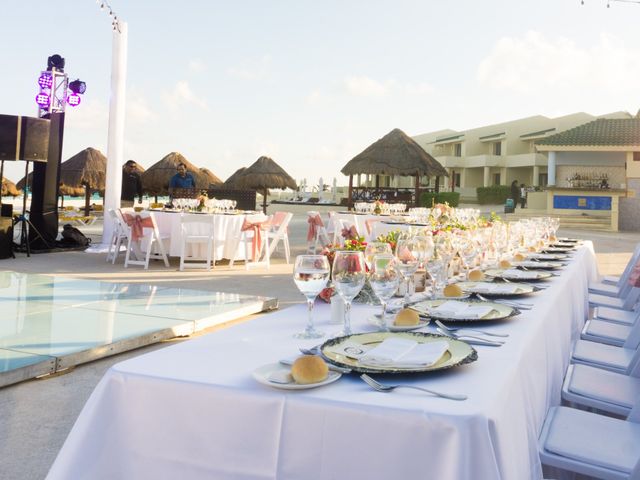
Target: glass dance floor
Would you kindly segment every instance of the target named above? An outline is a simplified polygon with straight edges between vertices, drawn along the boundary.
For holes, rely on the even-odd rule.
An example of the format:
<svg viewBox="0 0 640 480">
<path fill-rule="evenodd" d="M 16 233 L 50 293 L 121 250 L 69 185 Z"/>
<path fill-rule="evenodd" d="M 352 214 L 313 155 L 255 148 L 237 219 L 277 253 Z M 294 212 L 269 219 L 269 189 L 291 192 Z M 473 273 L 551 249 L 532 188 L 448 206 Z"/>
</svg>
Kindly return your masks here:
<svg viewBox="0 0 640 480">
<path fill-rule="evenodd" d="M 256 313 L 277 308 L 277 299 L 265 297 L 153 286 L 139 283 L 117 283 L 0 271 L 0 387 L 64 370 L 72 366 L 178 336 L 186 336 L 203 329 Z"/>
</svg>

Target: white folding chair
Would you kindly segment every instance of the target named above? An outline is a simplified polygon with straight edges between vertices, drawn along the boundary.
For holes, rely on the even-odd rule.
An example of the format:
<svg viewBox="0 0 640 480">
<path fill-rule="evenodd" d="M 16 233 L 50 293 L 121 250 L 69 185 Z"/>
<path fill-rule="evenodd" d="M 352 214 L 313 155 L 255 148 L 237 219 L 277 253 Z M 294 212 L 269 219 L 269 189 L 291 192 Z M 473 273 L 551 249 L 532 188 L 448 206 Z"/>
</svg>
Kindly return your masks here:
<svg viewBox="0 0 640 480">
<path fill-rule="evenodd" d="M 270 228 L 267 232 L 267 234 L 269 241 L 269 257 L 274 253 L 280 242 L 283 244 L 286 263 L 290 264 L 290 247 L 288 233 L 289 224 L 293 216 L 293 213 L 287 212 L 275 212 Z"/>
<path fill-rule="evenodd" d="M 121 246 L 128 244 L 129 228 L 124 221 L 119 211 L 112 209 L 108 209 L 108 219 L 113 223 L 113 229 L 106 258 L 107 262 L 111 261 L 114 265 L 121 250 Z"/>
<path fill-rule="evenodd" d="M 164 240 L 170 237 L 167 235 L 161 236 L 153 212 L 141 212 L 137 213 L 127 213 L 123 214 L 126 224 L 127 214 L 132 218 L 137 217 L 146 224 L 143 228 L 143 238 L 136 240 L 133 239 L 133 227 L 131 228 L 132 232 L 128 240 L 127 251 L 125 259 L 125 269 L 130 265 L 139 265 L 144 266 L 144 270 L 148 269 L 150 259 L 162 259 L 166 267 L 170 267 L 164 244 Z M 132 251 L 136 257 L 136 250 L 142 250 L 142 244 L 147 248 L 143 259 L 136 258 L 136 260 L 131 259 Z"/>
<path fill-rule="evenodd" d="M 576 364 L 583 364 L 611 371 L 628 375 L 640 361 L 640 349 L 637 344 L 637 338 L 626 339 L 630 346 L 636 342 L 636 347 L 627 348 L 626 344 L 620 347 L 579 339 L 575 344 L 571 355 L 570 362 Z"/>
<path fill-rule="evenodd" d="M 625 417 L 629 415 L 634 403 L 640 396 L 640 365 L 636 365 L 632 370 L 630 376 L 580 364 L 569 365 L 562 387 L 562 398 L 573 405 L 578 405 L 608 413 Z"/>
<path fill-rule="evenodd" d="M 318 211 L 307 211 L 309 227 L 307 238 L 307 251 L 314 253 L 318 251 L 318 245 L 321 249 L 330 242 L 325 225 Z"/>
<path fill-rule="evenodd" d="M 254 241 L 256 233 L 256 227 L 250 227 L 241 231 L 239 235 L 238 246 L 234 257 L 236 257 L 239 250 L 244 249 L 245 269 L 247 270 L 252 267 L 266 266 L 268 270 L 270 267 L 270 260 L 269 237 L 267 233 L 269 218 L 261 214 L 255 215 L 247 216 L 245 220 L 246 224 L 251 224 L 256 225 L 261 224 L 265 227 L 258 226 L 257 228 L 261 228 L 260 235 L 261 239 L 256 246 L 257 252 L 254 259 L 253 251 L 254 247 Z M 232 269 L 236 258 L 231 258 L 229 265 Z"/>
<path fill-rule="evenodd" d="M 635 322 L 629 325 L 602 320 L 596 318 L 587 320 L 582 330 L 581 335 L 581 339 L 622 347 L 629 339 L 630 343 L 626 344 L 628 348 L 635 348 L 640 340 L 640 311 L 636 316 Z"/>
<path fill-rule="evenodd" d="M 589 285 L 589 293 L 601 294 L 602 295 L 619 297 L 624 295 L 629 288 L 628 280 L 634 267 L 640 258 L 640 243 L 638 243 L 635 248 L 633 253 L 622 274 L 620 277 L 616 277 L 616 281 L 612 283 L 605 280 L 598 282 Z"/>
<path fill-rule="evenodd" d="M 194 268 L 205 267 L 207 271 L 211 271 L 212 263 L 215 268 L 215 259 L 212 254 L 215 250 L 214 219 L 213 215 L 191 214 L 182 213 L 180 218 L 181 223 L 180 272 L 187 268 Z M 206 248 L 206 254 L 203 262 L 202 255 L 193 254 L 197 247 L 204 245 Z"/>
<path fill-rule="evenodd" d="M 621 310 L 633 310 L 640 297 L 640 287 L 631 287 L 626 293 L 625 297 L 614 297 L 598 294 L 589 294 L 588 297 L 589 305 L 594 308 L 595 306 L 613 308 Z"/>
<path fill-rule="evenodd" d="M 622 420 L 568 407 L 552 407 L 547 414 L 539 440 L 539 453 L 542 464 L 585 475 L 608 480 L 637 480 L 640 476 L 640 401 L 637 397 L 627 420 Z"/>
</svg>

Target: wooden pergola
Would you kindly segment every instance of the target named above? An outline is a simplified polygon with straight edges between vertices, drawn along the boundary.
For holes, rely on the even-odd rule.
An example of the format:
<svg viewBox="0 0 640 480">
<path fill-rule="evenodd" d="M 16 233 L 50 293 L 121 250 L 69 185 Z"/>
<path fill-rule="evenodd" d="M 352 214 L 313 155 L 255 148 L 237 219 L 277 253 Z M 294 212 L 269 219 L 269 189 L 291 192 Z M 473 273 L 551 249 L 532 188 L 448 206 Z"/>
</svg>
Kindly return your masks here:
<svg viewBox="0 0 640 480">
<path fill-rule="evenodd" d="M 379 184 L 379 175 L 394 175 L 415 177 L 415 205 L 419 207 L 420 193 L 420 176 L 436 177 L 435 188 L 436 192 L 439 191 L 439 181 L 441 176 L 447 177 L 448 175 L 444 167 L 413 140 L 400 129 L 395 129 L 371 145 L 348 162 L 340 172 L 349 176 L 348 208 L 352 208 L 354 195 L 353 176 L 361 174 L 375 175 L 375 187 L 372 191 L 374 195 L 383 191 Z"/>
</svg>

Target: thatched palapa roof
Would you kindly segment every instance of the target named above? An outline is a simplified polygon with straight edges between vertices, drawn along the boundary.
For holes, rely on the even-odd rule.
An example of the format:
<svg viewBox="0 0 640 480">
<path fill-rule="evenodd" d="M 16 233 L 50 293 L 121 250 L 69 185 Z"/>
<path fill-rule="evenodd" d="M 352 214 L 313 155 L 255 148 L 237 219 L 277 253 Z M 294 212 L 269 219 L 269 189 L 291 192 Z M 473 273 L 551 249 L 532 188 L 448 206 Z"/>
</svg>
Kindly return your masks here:
<svg viewBox="0 0 640 480">
<path fill-rule="evenodd" d="M 209 185 L 219 185 L 223 184 L 223 181 L 207 168 L 201 167 L 200 170 L 201 174 L 205 176 L 208 179 Z"/>
<path fill-rule="evenodd" d="M 22 194 L 22 191 L 18 189 L 14 183 L 5 177 L 2 178 L 1 193 L 2 196 L 17 196 Z"/>
<path fill-rule="evenodd" d="M 448 176 L 444 167 L 413 140 L 400 129 L 395 129 L 371 145 L 348 162 L 341 171 L 345 175 L 369 174 L 382 175 L 414 176 L 417 174 L 429 176 Z"/>
<path fill-rule="evenodd" d="M 295 190 L 297 187 L 295 180 L 281 167 L 273 160 L 269 157 L 263 156 L 235 178 L 234 182 L 235 188 L 240 188 L 262 190 L 272 188 L 277 188 L 282 189 L 289 188 Z"/>
<path fill-rule="evenodd" d="M 177 152 L 172 152 L 147 169 L 141 176 L 144 191 L 151 195 L 167 195 L 169 182 L 170 180 L 177 172 L 176 168 L 179 163 L 183 163 L 187 166 L 187 171 L 192 174 L 195 180 L 197 189 L 202 190 L 208 189 L 210 183 L 216 183 L 211 181 L 211 176 L 220 183 L 222 183 L 220 179 L 207 170 L 204 172 L 200 169 L 191 163 L 181 154 Z"/>
<path fill-rule="evenodd" d="M 235 183 L 238 178 L 246 171 L 247 167 L 242 167 L 237 170 L 224 182 L 223 186 L 227 188 L 235 188 Z"/>
</svg>

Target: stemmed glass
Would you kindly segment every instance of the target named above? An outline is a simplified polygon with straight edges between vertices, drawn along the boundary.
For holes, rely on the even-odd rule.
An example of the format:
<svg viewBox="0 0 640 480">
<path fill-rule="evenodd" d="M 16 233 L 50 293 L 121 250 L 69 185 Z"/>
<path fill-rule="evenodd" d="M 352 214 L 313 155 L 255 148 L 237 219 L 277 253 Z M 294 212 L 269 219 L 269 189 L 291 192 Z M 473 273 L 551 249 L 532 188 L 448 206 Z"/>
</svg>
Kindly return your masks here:
<svg viewBox="0 0 640 480">
<path fill-rule="evenodd" d="M 330 274 L 330 266 L 327 257 L 323 255 L 301 255 L 296 257 L 294 269 L 294 281 L 297 287 L 306 298 L 308 307 L 308 321 L 307 326 L 303 332 L 294 335 L 294 338 L 299 338 L 306 339 L 323 337 L 324 333 L 316 330 L 313 325 L 313 308 L 314 302 L 318 294 L 326 287 Z"/>
<path fill-rule="evenodd" d="M 409 290 L 411 278 L 418 269 L 421 255 L 420 250 L 422 246 L 420 242 L 415 239 L 401 239 L 397 242 L 395 255 L 398 261 L 398 268 L 405 282 L 406 289 L 405 293 L 404 302 L 406 306 L 410 301 L 410 295 Z"/>
<path fill-rule="evenodd" d="M 397 261 L 392 254 L 380 254 L 374 256 L 371 262 L 369 274 L 369 282 L 373 291 L 379 299 L 382 305 L 382 309 L 379 326 L 380 331 L 388 331 L 386 320 L 386 314 L 387 304 L 398 288 L 400 280 L 400 274 L 397 268 Z"/>
<path fill-rule="evenodd" d="M 388 254 L 392 255 L 392 250 L 390 244 L 386 242 L 371 242 L 367 244 L 364 252 L 365 260 L 368 268 L 371 269 L 374 256 L 382 254 Z"/>
<path fill-rule="evenodd" d="M 333 263 L 332 275 L 333 285 L 345 304 L 344 325 L 342 330 L 335 336 L 345 336 L 351 334 L 350 316 L 351 302 L 358 294 L 365 284 L 366 276 L 366 267 L 363 252 L 357 251 L 336 251 Z"/>
</svg>

